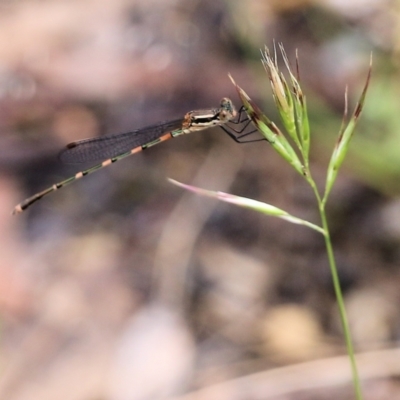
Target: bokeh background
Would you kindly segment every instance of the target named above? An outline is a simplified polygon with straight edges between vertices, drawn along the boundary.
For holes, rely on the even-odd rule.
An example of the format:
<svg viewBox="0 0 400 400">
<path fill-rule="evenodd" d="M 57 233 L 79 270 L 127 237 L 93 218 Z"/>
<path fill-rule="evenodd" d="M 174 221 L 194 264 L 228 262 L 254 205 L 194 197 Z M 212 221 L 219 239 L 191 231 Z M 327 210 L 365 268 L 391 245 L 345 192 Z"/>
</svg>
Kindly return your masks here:
<svg viewBox="0 0 400 400">
<path fill-rule="evenodd" d="M 91 165 L 63 165 L 56 160 L 59 149 L 76 139 L 127 131 L 162 120 L 183 116 L 188 110 L 218 106 L 221 97 L 230 96 L 239 108 L 240 103 L 228 76 L 229 72 L 271 118 L 279 123 L 260 58 L 260 49 L 282 41 L 292 63 L 298 48 L 302 84 L 308 100 L 312 137 L 313 170 L 320 187 L 342 118 L 346 84 L 352 110 L 365 82 L 371 51 L 374 56 L 373 76 L 364 112 L 328 207 L 339 270 L 362 376 L 365 399 L 400 399 L 400 289 L 400 80 L 399 71 L 400 3 L 396 0 L 240 0 L 0 0 L 0 398 L 10 400 L 51 399 L 66 400 L 217 399 L 353 399 L 349 368 L 322 238 L 308 229 L 190 194 L 168 183 L 166 177 L 210 189 L 221 190 L 267 202 L 318 224 L 318 215 L 312 193 L 303 180 L 264 142 L 239 145 L 217 128 L 169 141 L 94 174 L 42 200 L 20 216 L 10 216 L 13 206 L 25 198 Z"/>
</svg>

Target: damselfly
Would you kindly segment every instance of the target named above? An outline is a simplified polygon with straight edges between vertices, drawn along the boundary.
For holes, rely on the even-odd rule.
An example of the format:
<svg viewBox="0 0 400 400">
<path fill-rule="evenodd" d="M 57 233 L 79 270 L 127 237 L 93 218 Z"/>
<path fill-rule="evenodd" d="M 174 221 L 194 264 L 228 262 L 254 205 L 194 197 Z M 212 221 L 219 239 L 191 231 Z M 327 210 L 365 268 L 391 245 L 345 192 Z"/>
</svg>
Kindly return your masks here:
<svg viewBox="0 0 400 400">
<path fill-rule="evenodd" d="M 229 98 L 223 98 L 219 108 L 191 111 L 187 113 L 183 118 L 165 122 L 128 132 L 119 134 L 80 140 L 69 144 L 59 155 L 61 161 L 69 163 L 77 163 L 92 162 L 101 160 L 105 161 L 51 186 L 43 191 L 37 193 L 18 204 L 13 210 L 13 214 L 21 213 L 34 203 L 51 193 L 75 181 L 115 162 L 167 140 L 181 135 L 203 130 L 219 125 L 227 134 L 237 142 L 241 142 L 241 138 L 250 135 L 254 130 L 244 133 L 251 121 L 246 115 L 242 106 L 238 112 Z M 236 129 L 227 123 L 231 124 L 240 125 L 240 129 Z"/>
</svg>

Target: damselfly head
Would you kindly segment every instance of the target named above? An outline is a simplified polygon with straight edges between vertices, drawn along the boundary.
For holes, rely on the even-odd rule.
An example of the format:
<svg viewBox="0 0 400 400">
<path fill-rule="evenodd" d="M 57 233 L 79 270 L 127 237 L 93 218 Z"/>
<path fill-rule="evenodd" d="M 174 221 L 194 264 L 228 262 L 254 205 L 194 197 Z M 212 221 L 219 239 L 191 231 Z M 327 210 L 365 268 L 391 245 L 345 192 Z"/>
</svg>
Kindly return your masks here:
<svg viewBox="0 0 400 400">
<path fill-rule="evenodd" d="M 229 98 L 224 98 L 221 100 L 220 107 L 220 112 L 219 116 L 221 121 L 223 122 L 227 122 L 236 117 L 237 113 L 237 112 L 233 103 Z"/>
</svg>

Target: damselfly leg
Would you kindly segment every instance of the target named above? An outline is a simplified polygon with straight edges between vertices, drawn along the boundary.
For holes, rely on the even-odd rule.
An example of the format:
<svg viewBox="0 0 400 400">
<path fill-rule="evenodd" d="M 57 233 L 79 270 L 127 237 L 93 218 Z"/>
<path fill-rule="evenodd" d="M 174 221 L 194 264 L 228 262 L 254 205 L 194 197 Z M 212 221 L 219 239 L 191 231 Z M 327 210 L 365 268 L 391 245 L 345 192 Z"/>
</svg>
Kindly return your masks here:
<svg viewBox="0 0 400 400">
<path fill-rule="evenodd" d="M 254 133 L 258 133 L 258 129 L 252 129 L 246 132 L 246 129 L 251 125 L 251 120 L 246 114 L 244 106 L 239 109 L 237 117 L 233 119 L 223 126 L 221 125 L 221 129 L 231 137 L 235 142 L 240 143 L 249 143 L 267 140 L 264 138 L 260 138 L 248 140 L 242 140 L 243 138 L 248 137 Z M 241 127 L 236 128 L 232 125 L 239 126 Z"/>
</svg>

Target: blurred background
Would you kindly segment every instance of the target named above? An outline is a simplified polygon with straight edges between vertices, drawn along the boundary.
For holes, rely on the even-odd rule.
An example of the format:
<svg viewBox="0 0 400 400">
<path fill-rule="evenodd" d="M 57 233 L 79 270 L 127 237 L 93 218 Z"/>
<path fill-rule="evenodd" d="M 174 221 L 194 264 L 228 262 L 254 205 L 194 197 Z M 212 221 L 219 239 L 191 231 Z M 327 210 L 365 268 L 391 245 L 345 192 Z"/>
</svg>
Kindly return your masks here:
<svg viewBox="0 0 400 400">
<path fill-rule="evenodd" d="M 322 189 L 327 164 L 341 123 L 347 84 L 351 112 L 365 82 L 371 51 L 375 60 L 366 106 L 328 207 L 338 266 L 359 363 L 366 399 L 400 399 L 400 355 L 397 346 L 400 336 L 400 74 L 400 5 L 399 1 L 285 0 L 0 0 L 0 301 L 1 323 L 0 350 L 0 398 L 11 400 L 47 399 L 70 400 L 213 399 L 353 399 L 349 368 L 322 237 L 307 229 L 187 193 L 167 182 L 167 177 L 209 189 L 220 190 L 267 202 L 319 224 L 315 201 L 306 183 L 264 142 L 236 144 L 219 127 L 170 140 L 94 174 L 38 202 L 22 215 L 10 216 L 13 207 L 23 199 L 92 165 L 62 165 L 56 155 L 64 145 L 77 139 L 127 131 L 160 121 L 182 117 L 190 109 L 218 107 L 221 97 L 230 97 L 241 107 L 228 72 L 272 119 L 280 124 L 260 58 L 260 49 L 282 41 L 292 64 L 298 48 L 301 81 L 307 97 L 311 123 L 313 172 Z"/>
</svg>

